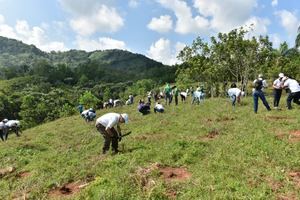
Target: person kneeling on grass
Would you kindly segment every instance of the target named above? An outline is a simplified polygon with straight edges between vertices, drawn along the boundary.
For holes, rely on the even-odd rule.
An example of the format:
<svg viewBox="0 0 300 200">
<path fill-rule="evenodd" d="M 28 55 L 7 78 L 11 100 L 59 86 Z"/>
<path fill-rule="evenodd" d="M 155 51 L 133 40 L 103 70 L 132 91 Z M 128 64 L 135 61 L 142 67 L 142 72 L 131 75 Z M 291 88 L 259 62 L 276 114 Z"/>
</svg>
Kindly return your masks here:
<svg viewBox="0 0 300 200">
<path fill-rule="evenodd" d="M 140 100 L 139 103 L 138 107 L 138 111 L 144 115 L 151 113 L 150 112 L 150 104 L 148 103 L 145 104 L 143 100 Z"/>
<path fill-rule="evenodd" d="M 121 141 L 122 135 L 120 125 L 122 123 L 128 123 L 128 114 L 124 113 L 123 114 L 115 113 L 107 113 L 98 118 L 95 125 L 97 129 L 102 135 L 104 139 L 104 144 L 102 153 L 105 154 L 109 149 L 111 144 L 114 154 L 119 152 L 118 151 L 118 142 Z"/>
<path fill-rule="evenodd" d="M 232 104 L 232 106 L 235 106 L 237 101 L 239 104 L 240 102 L 242 91 L 238 88 L 237 87 L 235 83 L 233 83 L 232 82 L 231 87 L 232 88 L 228 89 L 228 94 L 231 100 Z"/>
<path fill-rule="evenodd" d="M 164 108 L 163 105 L 158 102 L 157 102 L 154 108 L 154 112 L 157 113 L 155 112 L 163 113 L 164 112 Z"/>
</svg>

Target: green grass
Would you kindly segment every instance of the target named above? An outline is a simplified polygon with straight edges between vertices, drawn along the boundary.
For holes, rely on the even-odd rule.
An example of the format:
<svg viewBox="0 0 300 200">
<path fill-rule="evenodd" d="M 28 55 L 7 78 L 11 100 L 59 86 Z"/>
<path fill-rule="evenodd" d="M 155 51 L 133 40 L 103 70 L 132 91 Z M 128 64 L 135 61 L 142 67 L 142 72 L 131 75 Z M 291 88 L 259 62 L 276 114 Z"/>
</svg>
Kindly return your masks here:
<svg viewBox="0 0 300 200">
<path fill-rule="evenodd" d="M 87 124 L 79 115 L 61 119 L 24 131 L 20 139 L 11 134 L 7 143 L 0 143 L 0 168 L 11 166 L 17 168 L 14 172 L 0 178 L 0 199 L 11 199 L 17 196 L 27 193 L 29 199 L 49 199 L 48 193 L 52 189 L 74 181 L 94 179 L 89 185 L 69 198 L 72 199 L 168 199 L 167 191 L 177 191 L 176 199 L 276 199 L 281 196 L 294 197 L 300 197 L 300 192 L 288 173 L 292 171 L 300 171 L 300 142 L 290 142 L 288 136 L 289 131 L 299 130 L 300 108 L 295 105 L 293 111 L 286 110 L 284 105 L 285 97 L 281 101 L 284 110 L 267 112 L 260 101 L 258 113 L 254 115 L 252 98 L 243 99 L 243 105 L 232 109 L 229 99 L 209 99 L 200 105 L 180 104 L 176 107 L 172 105 L 166 108 L 166 113 L 141 116 L 136 110 L 136 106 L 127 106 L 115 109 L 97 111 L 97 117 L 109 111 L 128 112 L 130 119 L 130 124 L 121 126 L 125 130 L 131 130 L 132 134 L 124 139 L 120 144 L 121 154 L 101 156 L 103 139 L 96 130 L 93 123 Z M 189 180 L 181 182 L 165 182 L 156 170 L 146 176 L 155 182 L 145 187 L 140 183 L 143 178 L 137 173 L 138 169 L 148 167 L 157 162 L 163 166 L 180 167 L 185 167 L 192 175 Z M 24 171 L 30 172 L 29 176 L 21 178 L 16 175 Z M 209 139 L 205 137 L 211 132 L 218 133 L 217 137 Z M 280 138 L 275 135 L 286 134 Z"/>
</svg>

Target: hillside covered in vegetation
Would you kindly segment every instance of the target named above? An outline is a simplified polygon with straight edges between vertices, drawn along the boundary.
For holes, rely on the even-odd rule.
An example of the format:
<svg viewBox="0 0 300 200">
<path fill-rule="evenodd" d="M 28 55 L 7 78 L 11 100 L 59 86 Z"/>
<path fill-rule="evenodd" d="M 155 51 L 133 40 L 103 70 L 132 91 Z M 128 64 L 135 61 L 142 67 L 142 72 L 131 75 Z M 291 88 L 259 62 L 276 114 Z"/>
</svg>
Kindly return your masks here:
<svg viewBox="0 0 300 200">
<path fill-rule="evenodd" d="M 12 199 L 16 198 L 27 199 L 134 199 L 274 199 L 296 199 L 300 197 L 299 189 L 300 177 L 300 163 L 299 106 L 292 110 L 284 109 L 280 111 L 276 110 L 269 112 L 261 105 L 258 115 L 252 112 L 252 98 L 242 99 L 242 105 L 233 109 L 229 100 L 222 98 L 207 99 L 201 105 L 193 105 L 181 103 L 177 105 L 166 106 L 166 112 L 162 114 L 151 113 L 145 116 L 141 116 L 136 109 L 137 104 L 108 110 L 97 110 L 97 117 L 107 112 L 129 113 L 129 124 L 121 126 L 124 133 L 131 130 L 132 134 L 123 138 L 119 145 L 121 153 L 114 156 L 110 153 L 101 156 L 103 139 L 95 127 L 94 123 L 86 123 L 79 114 L 69 117 L 65 117 L 24 131 L 20 137 L 10 134 L 7 143 L 0 143 L 0 168 L 10 171 L 0 177 L 0 199 Z M 280 106 L 284 108 L 285 101 Z"/>
</svg>

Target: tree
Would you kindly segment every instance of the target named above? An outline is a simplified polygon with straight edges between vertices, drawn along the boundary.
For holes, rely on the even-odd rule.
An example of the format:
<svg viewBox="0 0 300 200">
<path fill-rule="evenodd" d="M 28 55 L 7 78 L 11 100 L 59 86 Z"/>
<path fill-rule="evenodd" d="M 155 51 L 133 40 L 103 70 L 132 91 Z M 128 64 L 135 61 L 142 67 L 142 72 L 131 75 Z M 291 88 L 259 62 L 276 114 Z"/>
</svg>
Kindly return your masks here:
<svg viewBox="0 0 300 200">
<path fill-rule="evenodd" d="M 79 99 L 79 103 L 84 105 L 86 107 L 91 108 L 89 107 L 93 108 L 97 108 L 96 107 L 99 101 L 99 99 L 93 95 L 90 91 L 86 91 Z"/>
</svg>

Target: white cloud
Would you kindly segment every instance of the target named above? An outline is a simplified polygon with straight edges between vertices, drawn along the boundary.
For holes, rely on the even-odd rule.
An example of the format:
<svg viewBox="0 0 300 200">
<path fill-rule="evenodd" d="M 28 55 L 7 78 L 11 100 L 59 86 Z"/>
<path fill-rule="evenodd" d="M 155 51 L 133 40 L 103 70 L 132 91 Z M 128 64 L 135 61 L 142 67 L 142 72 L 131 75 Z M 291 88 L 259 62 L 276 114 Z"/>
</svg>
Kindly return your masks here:
<svg viewBox="0 0 300 200">
<path fill-rule="evenodd" d="M 147 25 L 148 28 L 152 30 L 156 31 L 160 33 L 165 33 L 170 31 L 171 29 L 172 31 L 173 23 L 173 22 L 170 16 L 168 15 L 164 15 L 157 18 L 152 18 L 151 22 Z"/>
<path fill-rule="evenodd" d="M 64 51 L 68 50 L 64 44 L 63 42 L 53 41 L 49 41 L 49 40 L 43 28 L 37 26 L 31 27 L 29 26 L 28 22 L 24 20 L 20 20 L 16 22 L 16 26 L 12 27 L 6 24 L 5 23 L 4 17 L 0 15 L 0 18 L 2 18 L 0 25 L 0 35 L 6 37 L 15 39 L 20 40 L 25 43 L 28 44 L 32 44 L 36 46 L 42 50 L 47 52 L 52 51 Z"/>
<path fill-rule="evenodd" d="M 205 17 L 210 18 L 210 24 L 211 28 L 217 31 L 226 32 L 238 27 L 244 24 L 249 18 L 254 7 L 257 5 L 256 0 L 242 0 L 238 1 L 234 0 L 194 0 L 194 7 L 198 9 L 199 13 Z"/>
<path fill-rule="evenodd" d="M 2 24 L 6 21 L 5 20 L 4 16 L 0 14 L 0 24 Z"/>
<path fill-rule="evenodd" d="M 109 33 L 118 31 L 125 24 L 123 19 L 115 8 L 111 6 L 113 2 L 112 0 L 85 0 L 84 3 L 80 0 L 59 0 L 64 9 L 68 11 L 72 15 L 72 19 L 70 21 L 70 25 L 73 30 L 78 34 L 84 36 L 88 36 L 93 34 L 97 32 L 104 32 Z"/>
<path fill-rule="evenodd" d="M 139 2 L 137 1 L 139 0 L 129 0 L 129 7 L 134 8 L 138 7 Z"/>
<path fill-rule="evenodd" d="M 290 37 L 294 37 L 296 35 L 298 26 L 299 26 L 299 20 L 293 13 L 286 10 L 282 10 L 275 13 L 280 19 L 280 23 L 284 29 L 285 29 Z"/>
<path fill-rule="evenodd" d="M 172 10 L 176 16 L 177 19 L 176 24 L 175 30 L 177 33 L 184 34 L 193 33 L 200 34 L 204 34 L 208 33 L 209 23 L 209 21 L 203 17 L 199 15 L 193 17 L 191 9 L 187 4 L 185 1 L 179 0 L 157 0 L 158 4 L 159 3 L 166 8 Z"/>
<path fill-rule="evenodd" d="M 177 58 L 176 58 L 178 54 L 185 46 L 185 44 L 179 42 L 173 47 L 170 41 L 170 40 L 162 38 L 160 38 L 160 39 L 150 46 L 150 48 L 147 52 L 147 56 L 153 59 L 161 62 L 168 65 L 173 65 L 180 62 L 179 61 Z"/>
<path fill-rule="evenodd" d="M 278 0 L 272 0 L 271 5 L 274 7 L 278 5 Z"/>
<path fill-rule="evenodd" d="M 76 40 L 77 47 L 82 50 L 91 51 L 97 50 L 116 49 L 120 49 L 127 50 L 125 42 L 118 40 L 117 40 L 110 38 L 104 37 L 98 38 L 98 40 L 89 39 L 78 36 Z"/>
<path fill-rule="evenodd" d="M 256 17 L 250 17 L 252 18 L 248 19 L 244 25 L 245 26 L 246 26 L 251 36 L 267 35 L 268 31 L 268 27 L 270 24 L 271 23 L 269 19 Z"/>
<path fill-rule="evenodd" d="M 92 13 L 89 15 L 83 15 L 70 21 L 70 24 L 74 31 L 75 31 L 79 34 L 84 36 L 88 36 L 95 33 L 96 32 L 115 32 L 119 30 L 124 24 L 123 18 L 117 13 L 116 9 L 107 7 L 106 5 L 101 5 L 101 6 L 96 12 Z"/>
</svg>

